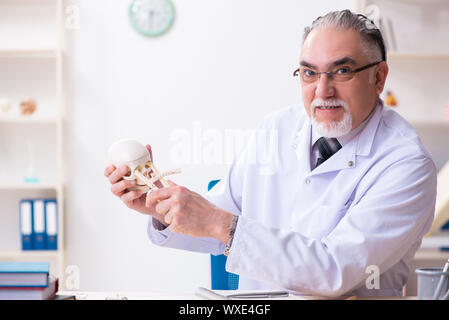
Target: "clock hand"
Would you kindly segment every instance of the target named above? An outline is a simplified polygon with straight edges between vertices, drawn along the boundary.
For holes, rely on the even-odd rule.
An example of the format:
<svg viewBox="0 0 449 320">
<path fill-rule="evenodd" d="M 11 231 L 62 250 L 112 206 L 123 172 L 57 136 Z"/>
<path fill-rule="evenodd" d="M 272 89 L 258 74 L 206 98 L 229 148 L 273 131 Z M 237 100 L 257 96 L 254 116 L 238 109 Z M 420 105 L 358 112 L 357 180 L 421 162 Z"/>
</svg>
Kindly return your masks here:
<svg viewBox="0 0 449 320">
<path fill-rule="evenodd" d="M 155 13 L 154 10 L 151 10 L 148 12 L 150 24 L 150 28 L 153 29 L 154 21 L 154 17 Z"/>
</svg>

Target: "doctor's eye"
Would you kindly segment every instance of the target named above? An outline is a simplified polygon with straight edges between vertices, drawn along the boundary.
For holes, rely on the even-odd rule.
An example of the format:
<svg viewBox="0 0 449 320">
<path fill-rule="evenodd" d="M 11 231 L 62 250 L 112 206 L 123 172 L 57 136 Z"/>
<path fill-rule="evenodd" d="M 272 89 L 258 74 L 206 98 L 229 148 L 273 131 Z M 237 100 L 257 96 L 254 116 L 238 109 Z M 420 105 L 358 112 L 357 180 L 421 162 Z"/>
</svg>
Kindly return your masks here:
<svg viewBox="0 0 449 320">
<path fill-rule="evenodd" d="M 345 81 L 349 80 L 353 77 L 354 73 L 352 69 L 348 67 L 338 67 L 340 68 L 336 68 L 332 73 L 336 81 Z"/>
<path fill-rule="evenodd" d="M 319 73 L 314 71 L 310 69 L 302 69 L 301 72 L 301 80 L 305 83 L 311 83 L 315 82 L 318 78 L 319 77 Z"/>
<path fill-rule="evenodd" d="M 309 69 L 304 69 L 303 72 L 302 71 L 304 77 L 313 77 L 317 75 L 318 74 L 314 71 Z"/>
<path fill-rule="evenodd" d="M 340 67 L 342 68 L 338 68 L 335 72 L 334 70 L 335 75 L 342 75 L 347 74 L 352 72 L 352 71 L 350 68 L 346 67 Z"/>
</svg>

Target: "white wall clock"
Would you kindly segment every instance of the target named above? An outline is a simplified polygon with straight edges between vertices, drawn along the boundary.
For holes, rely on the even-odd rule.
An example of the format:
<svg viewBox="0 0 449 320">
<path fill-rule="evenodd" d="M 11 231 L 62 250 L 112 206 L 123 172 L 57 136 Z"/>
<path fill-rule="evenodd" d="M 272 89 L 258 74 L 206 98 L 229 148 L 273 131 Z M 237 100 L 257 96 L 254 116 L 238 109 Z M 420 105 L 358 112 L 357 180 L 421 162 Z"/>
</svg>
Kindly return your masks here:
<svg viewBox="0 0 449 320">
<path fill-rule="evenodd" d="M 129 17 L 132 25 L 139 33 L 145 36 L 152 37 L 160 36 L 169 30 L 174 21 L 174 7 L 171 0 L 133 0 L 129 8 Z"/>
</svg>

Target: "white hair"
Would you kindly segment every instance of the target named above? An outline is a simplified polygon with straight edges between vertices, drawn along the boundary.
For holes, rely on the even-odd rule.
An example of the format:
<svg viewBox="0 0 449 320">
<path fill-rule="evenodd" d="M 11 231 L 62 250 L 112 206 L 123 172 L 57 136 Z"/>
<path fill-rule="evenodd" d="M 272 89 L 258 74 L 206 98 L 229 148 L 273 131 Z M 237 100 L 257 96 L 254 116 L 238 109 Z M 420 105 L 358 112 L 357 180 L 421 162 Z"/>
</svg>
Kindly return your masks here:
<svg viewBox="0 0 449 320">
<path fill-rule="evenodd" d="M 358 32 L 362 39 L 362 49 L 367 58 L 369 63 L 373 63 L 379 61 L 386 61 L 385 48 L 382 35 L 380 31 L 376 26 L 373 21 L 362 15 L 354 13 L 349 10 L 343 10 L 341 11 L 334 11 L 316 19 L 311 26 L 305 28 L 303 36 L 303 44 L 312 30 L 326 28 L 335 28 L 339 30 L 345 30 L 352 29 Z M 374 80 L 374 69 L 370 69 L 369 77 L 371 84 Z"/>
</svg>

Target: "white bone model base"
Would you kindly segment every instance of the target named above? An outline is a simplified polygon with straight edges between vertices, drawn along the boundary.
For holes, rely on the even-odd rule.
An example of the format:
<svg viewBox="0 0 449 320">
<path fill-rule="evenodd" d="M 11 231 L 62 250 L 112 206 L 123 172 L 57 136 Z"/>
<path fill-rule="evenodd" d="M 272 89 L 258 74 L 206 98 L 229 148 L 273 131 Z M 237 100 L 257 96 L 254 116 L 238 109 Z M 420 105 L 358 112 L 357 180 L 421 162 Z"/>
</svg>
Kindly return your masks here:
<svg viewBox="0 0 449 320">
<path fill-rule="evenodd" d="M 123 139 L 116 142 L 109 147 L 108 158 L 109 162 L 117 167 L 122 165 L 126 165 L 130 168 L 130 173 L 122 178 L 129 180 L 137 180 L 137 186 L 129 189 L 130 190 L 140 190 L 144 192 L 152 191 L 158 188 L 155 184 L 158 180 L 164 188 L 170 186 L 164 179 L 166 176 L 177 173 L 181 173 L 181 169 L 175 169 L 161 173 L 153 164 L 150 154 L 145 146 L 139 142 L 133 139 Z"/>
</svg>

